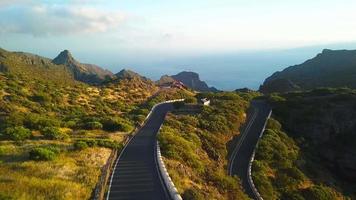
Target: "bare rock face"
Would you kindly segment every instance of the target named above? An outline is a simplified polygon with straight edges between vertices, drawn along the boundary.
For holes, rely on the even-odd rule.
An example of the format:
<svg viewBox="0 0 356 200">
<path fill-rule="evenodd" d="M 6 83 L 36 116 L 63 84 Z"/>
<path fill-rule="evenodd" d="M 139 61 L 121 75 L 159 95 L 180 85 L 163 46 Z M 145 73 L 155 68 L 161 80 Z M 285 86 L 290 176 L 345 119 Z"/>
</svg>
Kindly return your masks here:
<svg viewBox="0 0 356 200">
<path fill-rule="evenodd" d="M 72 55 L 68 50 L 63 50 L 57 57 L 52 60 L 53 63 L 59 65 L 65 65 L 73 75 L 76 80 L 84 82 L 90 84 L 99 84 L 108 79 L 110 79 L 114 77 L 113 73 L 98 66 L 90 64 L 84 64 L 79 62 L 74 59 Z"/>
</svg>

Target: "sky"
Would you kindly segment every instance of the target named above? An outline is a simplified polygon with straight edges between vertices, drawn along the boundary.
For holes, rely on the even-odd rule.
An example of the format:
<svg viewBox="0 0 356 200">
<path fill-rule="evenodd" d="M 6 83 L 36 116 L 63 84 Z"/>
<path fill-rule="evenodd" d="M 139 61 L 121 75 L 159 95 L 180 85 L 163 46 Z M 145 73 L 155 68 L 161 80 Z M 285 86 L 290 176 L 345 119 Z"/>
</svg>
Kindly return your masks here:
<svg viewBox="0 0 356 200">
<path fill-rule="evenodd" d="M 63 49 L 68 49 L 81 61 L 100 65 L 115 72 L 123 68 L 131 68 L 151 78 L 156 78 L 165 73 L 175 73 L 181 70 L 197 71 L 212 84 L 223 89 L 246 87 L 257 88 L 267 74 L 312 57 L 324 48 L 356 48 L 356 0 L 270 0 L 266 1 L 256 0 L 183 0 L 176 1 L 168 0 L 64 0 L 0 0 L 0 47 L 14 51 L 25 51 L 53 58 Z M 226 71 L 231 77 L 230 79 L 214 76 L 218 70 Z M 253 73 L 260 73 L 254 78 Z"/>
</svg>

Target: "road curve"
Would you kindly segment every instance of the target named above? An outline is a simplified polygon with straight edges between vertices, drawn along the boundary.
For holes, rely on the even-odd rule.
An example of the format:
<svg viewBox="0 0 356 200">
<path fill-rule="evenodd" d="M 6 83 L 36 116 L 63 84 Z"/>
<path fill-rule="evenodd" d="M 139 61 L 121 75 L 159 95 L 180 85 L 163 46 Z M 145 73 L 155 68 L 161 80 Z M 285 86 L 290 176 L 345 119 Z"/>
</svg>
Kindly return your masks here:
<svg viewBox="0 0 356 200">
<path fill-rule="evenodd" d="M 251 185 L 248 180 L 248 171 L 250 160 L 261 133 L 263 130 L 266 121 L 271 110 L 269 106 L 263 101 L 253 101 L 249 110 L 247 119 L 246 124 L 242 132 L 237 144 L 232 153 L 230 159 L 228 171 L 229 175 L 237 175 L 241 179 L 242 185 L 245 191 L 250 197 L 254 199 L 258 199 L 254 193 Z"/>
<path fill-rule="evenodd" d="M 107 198 L 109 200 L 166 200 L 170 198 L 156 163 L 157 162 L 155 150 L 156 140 L 156 136 L 167 112 L 173 109 L 172 103 L 166 103 L 157 105 L 143 127 L 141 128 L 131 140 L 121 154 L 118 159 L 113 172 L 111 182 L 108 193 Z"/>
</svg>

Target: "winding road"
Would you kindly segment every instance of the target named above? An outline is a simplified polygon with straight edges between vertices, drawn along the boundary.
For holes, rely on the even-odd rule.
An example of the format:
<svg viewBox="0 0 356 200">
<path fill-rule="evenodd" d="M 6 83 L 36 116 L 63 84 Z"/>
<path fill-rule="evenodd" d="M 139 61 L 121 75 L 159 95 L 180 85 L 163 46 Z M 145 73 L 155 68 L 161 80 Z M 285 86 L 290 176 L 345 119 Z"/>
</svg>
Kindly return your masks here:
<svg viewBox="0 0 356 200">
<path fill-rule="evenodd" d="M 253 101 L 249 110 L 248 115 L 247 122 L 239 139 L 237 144 L 234 149 L 231 155 L 229 165 L 228 171 L 229 175 L 237 175 L 241 179 L 242 185 L 245 191 L 250 197 L 254 199 L 259 199 L 254 192 L 252 184 L 249 181 L 249 165 L 254 149 L 263 130 L 267 119 L 269 115 L 271 110 L 269 106 L 263 101 Z"/>
<path fill-rule="evenodd" d="M 165 103 L 159 105 L 154 109 L 144 125 L 129 142 L 123 150 L 116 162 L 111 179 L 107 196 L 107 200 L 137 200 L 165 200 L 170 199 L 167 189 L 163 181 L 157 165 L 156 154 L 155 149 L 157 132 L 162 124 L 168 111 L 173 109 L 172 103 Z"/>
</svg>

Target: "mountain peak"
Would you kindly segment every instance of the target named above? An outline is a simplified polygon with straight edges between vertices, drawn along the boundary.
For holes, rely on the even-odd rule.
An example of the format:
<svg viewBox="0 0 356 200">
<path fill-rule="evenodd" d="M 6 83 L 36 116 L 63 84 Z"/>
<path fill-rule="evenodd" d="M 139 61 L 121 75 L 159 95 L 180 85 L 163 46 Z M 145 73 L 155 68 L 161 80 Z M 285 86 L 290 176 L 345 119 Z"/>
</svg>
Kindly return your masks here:
<svg viewBox="0 0 356 200">
<path fill-rule="evenodd" d="M 75 61 L 75 60 L 69 50 L 63 50 L 57 57 L 53 59 L 53 63 L 58 64 L 67 64 Z"/>
<path fill-rule="evenodd" d="M 114 75 L 118 78 L 121 79 L 131 78 L 138 77 L 142 78 L 139 74 L 133 71 L 126 69 L 122 69 L 121 71 Z"/>
</svg>

